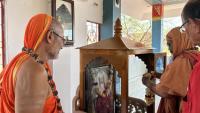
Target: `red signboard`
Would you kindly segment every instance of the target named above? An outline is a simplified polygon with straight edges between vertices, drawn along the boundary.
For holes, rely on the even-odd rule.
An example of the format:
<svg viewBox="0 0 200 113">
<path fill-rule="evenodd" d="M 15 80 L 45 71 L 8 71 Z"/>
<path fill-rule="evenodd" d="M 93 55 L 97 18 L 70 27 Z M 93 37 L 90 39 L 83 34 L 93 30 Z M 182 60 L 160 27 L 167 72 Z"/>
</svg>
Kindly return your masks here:
<svg viewBox="0 0 200 113">
<path fill-rule="evenodd" d="M 161 19 L 163 16 L 164 9 L 164 5 L 162 4 L 154 4 L 152 7 L 152 16 L 153 20 Z"/>
</svg>

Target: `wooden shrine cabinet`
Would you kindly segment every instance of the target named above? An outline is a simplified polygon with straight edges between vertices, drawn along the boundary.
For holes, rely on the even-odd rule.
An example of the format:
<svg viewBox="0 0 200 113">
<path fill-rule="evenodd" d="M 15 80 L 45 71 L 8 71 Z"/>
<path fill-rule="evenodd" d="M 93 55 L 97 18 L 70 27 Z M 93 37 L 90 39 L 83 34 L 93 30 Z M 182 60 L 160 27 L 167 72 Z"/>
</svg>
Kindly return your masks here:
<svg viewBox="0 0 200 113">
<path fill-rule="evenodd" d="M 122 38 L 121 33 L 122 28 L 120 20 L 118 19 L 115 25 L 115 32 L 114 37 L 109 39 L 85 46 L 79 48 L 80 50 L 80 82 L 79 103 L 79 109 L 88 113 L 150 113 L 154 113 L 154 101 L 149 105 L 146 104 L 145 99 L 145 91 L 146 87 L 142 83 L 141 78 L 144 73 L 154 71 L 160 73 L 164 70 L 166 62 L 166 53 L 153 53 L 151 48 L 147 48 L 142 44 L 131 40 L 127 38 Z M 137 96 L 142 97 L 137 99 Z"/>
</svg>

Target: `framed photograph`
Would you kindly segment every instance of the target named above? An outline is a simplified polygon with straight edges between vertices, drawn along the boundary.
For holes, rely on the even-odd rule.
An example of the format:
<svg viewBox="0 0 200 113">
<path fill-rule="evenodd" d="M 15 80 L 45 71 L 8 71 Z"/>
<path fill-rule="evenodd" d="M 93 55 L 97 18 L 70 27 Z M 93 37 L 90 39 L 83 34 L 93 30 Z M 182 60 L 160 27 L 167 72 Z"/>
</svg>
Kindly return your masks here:
<svg viewBox="0 0 200 113">
<path fill-rule="evenodd" d="M 87 82 L 86 87 L 86 101 L 85 106 L 86 104 L 86 109 L 87 113 L 114 113 L 114 83 L 113 85 L 114 70 L 111 65 L 107 65 L 103 66 L 93 67 L 88 69 L 88 73 L 86 75 Z"/>
<path fill-rule="evenodd" d="M 74 1 L 70 0 L 52 0 L 52 16 L 56 18 L 60 23 L 61 21 L 62 26 L 64 30 L 64 36 L 66 40 L 65 46 L 68 46 L 73 45 L 74 41 L 74 37 L 72 36 L 74 36 L 73 32 L 75 31 L 73 31 L 74 25 Z"/>
</svg>

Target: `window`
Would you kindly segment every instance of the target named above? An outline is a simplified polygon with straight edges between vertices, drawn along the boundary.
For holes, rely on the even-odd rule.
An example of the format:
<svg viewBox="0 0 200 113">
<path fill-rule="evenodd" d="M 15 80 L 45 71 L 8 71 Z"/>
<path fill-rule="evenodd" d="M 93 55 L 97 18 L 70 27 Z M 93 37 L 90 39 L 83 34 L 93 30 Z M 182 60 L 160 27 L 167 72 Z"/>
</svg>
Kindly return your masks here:
<svg viewBox="0 0 200 113">
<path fill-rule="evenodd" d="M 87 25 L 87 44 L 90 44 L 95 43 L 99 41 L 99 24 L 93 22 L 89 22 L 88 20 Z"/>
<path fill-rule="evenodd" d="M 150 47 L 152 47 L 152 31 L 151 20 L 141 20 L 135 19 L 127 15 L 123 15 L 121 16 L 122 24 L 122 37 L 125 37 L 137 42 L 139 42 L 145 44 L 145 46 Z"/>
<path fill-rule="evenodd" d="M 4 19 L 5 15 L 5 5 L 4 7 L 5 1 L 4 0 L 0 0 L 0 73 L 2 70 L 3 66 L 5 66 L 5 17 Z"/>
</svg>

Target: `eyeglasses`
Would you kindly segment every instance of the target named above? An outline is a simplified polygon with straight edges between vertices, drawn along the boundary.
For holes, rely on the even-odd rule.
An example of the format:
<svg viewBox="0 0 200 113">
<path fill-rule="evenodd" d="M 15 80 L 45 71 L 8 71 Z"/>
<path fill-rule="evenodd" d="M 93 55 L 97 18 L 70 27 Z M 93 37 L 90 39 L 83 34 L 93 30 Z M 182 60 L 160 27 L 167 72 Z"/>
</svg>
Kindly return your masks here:
<svg viewBox="0 0 200 113">
<path fill-rule="evenodd" d="M 67 41 L 66 40 L 64 37 L 65 36 L 61 36 L 53 30 L 51 30 L 51 32 L 63 40 L 64 44 L 65 45 Z"/>
<path fill-rule="evenodd" d="M 184 26 L 190 21 L 188 20 L 186 20 L 180 27 L 180 29 L 179 27 L 180 32 L 185 32 L 185 30 L 186 30 Z M 200 19 L 199 18 L 195 18 L 192 20 L 198 21 L 199 23 Z"/>
<path fill-rule="evenodd" d="M 64 40 L 65 40 L 64 36 L 60 36 L 59 34 L 54 31 L 52 31 L 55 35 Z"/>
<path fill-rule="evenodd" d="M 179 27 L 180 32 L 185 32 L 185 27 L 184 26 L 190 21 L 188 20 L 184 22 L 180 27 L 180 29 Z"/>
</svg>

